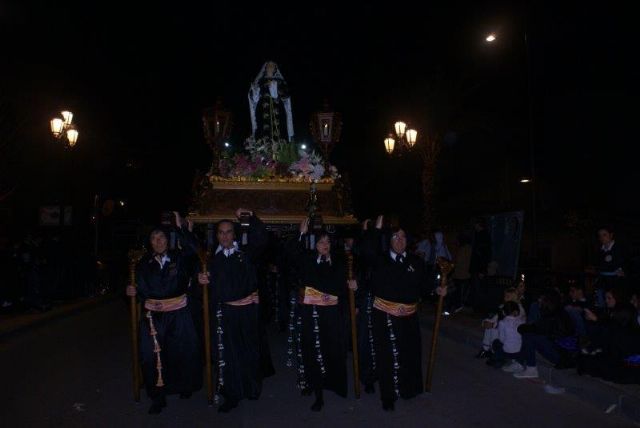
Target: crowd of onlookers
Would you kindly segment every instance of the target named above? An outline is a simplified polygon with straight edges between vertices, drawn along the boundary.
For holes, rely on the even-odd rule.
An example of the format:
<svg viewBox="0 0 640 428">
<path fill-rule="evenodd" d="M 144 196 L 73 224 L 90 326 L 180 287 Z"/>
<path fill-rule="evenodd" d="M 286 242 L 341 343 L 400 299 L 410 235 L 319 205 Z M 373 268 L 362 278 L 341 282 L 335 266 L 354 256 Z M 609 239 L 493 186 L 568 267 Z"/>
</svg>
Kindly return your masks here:
<svg viewBox="0 0 640 428">
<path fill-rule="evenodd" d="M 517 378 L 535 378 L 539 377 L 537 355 L 541 355 L 558 369 L 577 368 L 578 373 L 599 377 L 619 383 L 640 383 L 640 317 L 638 287 L 625 273 L 626 263 L 623 251 L 616 245 L 612 229 L 604 226 L 598 233 L 601 246 L 599 250 L 599 263 L 593 289 L 588 290 L 584 281 L 570 281 L 564 285 L 543 290 L 535 300 L 527 291 L 524 280 L 517 283 L 517 287 L 505 289 L 502 303 L 482 323 L 484 338 L 482 348 L 476 357 L 487 359 L 487 364 L 513 374 Z"/>
<path fill-rule="evenodd" d="M 7 313 L 30 311 L 45 311 L 50 310 L 54 301 L 62 301 L 103 292 L 98 283 L 99 267 L 90 251 L 71 237 L 52 231 L 35 229 L 7 248 L 0 250 L 0 267 L 3 278 L 0 284 L 0 312 Z"/>
<path fill-rule="evenodd" d="M 613 229 L 608 226 L 598 229 L 599 246 L 596 267 L 589 282 L 586 276 L 567 280 L 548 287 L 528 289 L 524 275 L 520 276 L 513 286 L 501 287 L 492 281 L 495 274 L 492 259 L 491 239 L 485 223 L 480 219 L 475 223 L 473 234 L 459 234 L 454 257 L 446 245 L 443 231 L 436 231 L 429 237 L 416 243 L 415 252 L 423 257 L 428 269 L 432 274 L 432 291 L 440 280 L 436 261 L 440 256 L 455 263 L 450 279 L 444 315 L 454 315 L 466 306 L 473 308 L 475 312 L 488 314 L 481 324 L 484 331 L 482 347 L 477 356 L 491 366 L 512 374 L 517 378 L 535 378 L 539 376 L 537 358 L 539 354 L 559 369 L 576 368 L 578 372 L 620 383 L 640 383 L 640 332 L 639 289 L 624 248 L 616 242 Z M 493 296 L 487 292 L 489 288 L 503 291 L 501 302 L 492 302 Z"/>
</svg>

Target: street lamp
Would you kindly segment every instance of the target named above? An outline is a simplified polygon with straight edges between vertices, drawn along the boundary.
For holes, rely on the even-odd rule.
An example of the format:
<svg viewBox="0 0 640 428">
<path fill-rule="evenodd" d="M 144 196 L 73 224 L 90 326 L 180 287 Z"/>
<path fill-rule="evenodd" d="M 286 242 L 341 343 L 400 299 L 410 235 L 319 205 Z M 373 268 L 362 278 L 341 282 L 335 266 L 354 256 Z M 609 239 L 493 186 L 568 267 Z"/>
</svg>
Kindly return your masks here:
<svg viewBox="0 0 640 428">
<path fill-rule="evenodd" d="M 485 39 L 488 43 L 490 43 L 494 42 L 497 38 L 495 34 L 494 33 L 490 33 Z"/>
<path fill-rule="evenodd" d="M 525 177 L 520 180 L 520 183 L 527 184 L 527 183 L 531 183 L 531 179 L 526 177 Z"/>
<path fill-rule="evenodd" d="M 399 154 L 412 149 L 416 143 L 417 139 L 417 131 L 411 128 L 407 130 L 408 126 L 404 121 L 397 121 L 394 125 L 395 136 L 392 132 L 384 141 L 385 149 L 390 156 L 394 152 Z"/>
<path fill-rule="evenodd" d="M 395 141 L 393 137 L 391 135 L 384 140 L 385 148 L 388 154 L 391 154 L 394 150 L 395 145 Z"/>
<path fill-rule="evenodd" d="M 72 148 L 77 144 L 79 133 L 74 124 L 72 124 L 73 117 L 73 113 L 69 111 L 61 111 L 62 118 L 57 117 L 50 120 L 50 128 L 55 139 L 64 141 L 65 145 L 64 148 Z"/>
</svg>

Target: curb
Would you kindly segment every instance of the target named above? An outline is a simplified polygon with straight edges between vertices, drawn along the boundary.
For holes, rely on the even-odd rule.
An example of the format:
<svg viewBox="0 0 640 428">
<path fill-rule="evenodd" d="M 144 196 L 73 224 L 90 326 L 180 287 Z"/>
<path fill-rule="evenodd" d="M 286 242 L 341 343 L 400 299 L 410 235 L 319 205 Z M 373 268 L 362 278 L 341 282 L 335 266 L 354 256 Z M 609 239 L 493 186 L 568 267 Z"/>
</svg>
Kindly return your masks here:
<svg viewBox="0 0 640 428">
<path fill-rule="evenodd" d="M 5 340 L 10 337 L 17 334 L 42 325 L 46 322 L 63 318 L 117 299 L 122 296 L 117 293 L 111 293 L 101 296 L 88 298 L 78 301 L 60 306 L 43 313 L 16 315 L 16 317 L 7 319 L 0 323 L 0 340 Z"/>
</svg>

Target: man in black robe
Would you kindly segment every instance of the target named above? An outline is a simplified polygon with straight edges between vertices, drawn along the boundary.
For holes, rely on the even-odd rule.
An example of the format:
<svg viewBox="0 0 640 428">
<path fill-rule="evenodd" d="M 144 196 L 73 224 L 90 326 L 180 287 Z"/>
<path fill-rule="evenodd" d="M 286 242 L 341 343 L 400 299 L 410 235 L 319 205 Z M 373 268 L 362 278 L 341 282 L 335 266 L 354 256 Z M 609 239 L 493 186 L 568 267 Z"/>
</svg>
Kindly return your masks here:
<svg viewBox="0 0 640 428">
<path fill-rule="evenodd" d="M 138 298 L 144 308 L 140 322 L 140 356 L 144 382 L 148 395 L 152 400 L 152 405 L 149 410 L 149 414 L 158 414 L 166 405 L 166 395 L 179 393 L 181 398 L 187 398 L 202 386 L 202 365 L 199 349 L 199 342 L 189 305 L 187 296 L 190 277 L 188 258 L 195 252 L 195 242 L 189 231 L 183 227 L 183 222 L 178 213 L 174 213 L 178 227 L 176 231 L 183 245 L 181 250 L 168 250 L 169 238 L 163 228 L 157 228 L 152 231 L 150 237 L 151 250 L 141 259 L 136 269 L 136 287 L 132 286 L 127 287 L 127 294 Z"/>
<path fill-rule="evenodd" d="M 219 221 L 217 228 L 218 247 L 209 261 L 207 274 L 199 274 L 198 279 L 200 284 L 207 286 L 211 283 L 212 297 L 210 302 L 214 325 L 213 351 L 218 367 L 218 391 L 224 399 L 224 403 L 218 408 L 219 412 L 227 413 L 237 406 L 240 400 L 244 398 L 256 400 L 260 396 L 263 378 L 274 374 L 264 328 L 260 316 L 256 265 L 267 244 L 267 234 L 265 226 L 252 212 L 241 208 L 236 211 L 236 215 L 239 219 L 248 217 L 249 227 L 247 234 L 246 245 L 240 246 L 235 239 L 236 235 L 233 222 L 229 220 Z"/>
<path fill-rule="evenodd" d="M 372 266 L 371 287 L 374 298 L 373 307 L 373 333 L 375 345 L 377 372 L 383 409 L 387 411 L 394 411 L 394 404 L 398 397 L 408 399 L 423 393 L 422 361 L 421 354 L 422 347 L 418 313 L 417 308 L 420 297 L 428 285 L 428 277 L 422 258 L 407 252 L 407 239 L 405 231 L 400 228 L 392 228 L 389 240 L 389 251 L 380 252 L 383 217 L 379 215 L 375 228 L 367 233 L 363 239 L 361 253 Z M 439 295 L 445 293 L 439 287 L 436 291 Z"/>
<path fill-rule="evenodd" d="M 300 304 L 298 308 L 298 317 L 297 326 L 299 334 L 298 353 L 299 386 L 305 395 L 315 392 L 315 401 L 311 407 L 312 411 L 320 411 L 324 405 L 323 394 L 324 389 L 330 390 L 343 397 L 347 396 L 347 382 L 345 326 L 340 300 L 344 298 L 348 287 L 355 290 L 357 286 L 356 281 L 347 281 L 346 259 L 331 251 L 330 236 L 326 233 L 319 232 L 314 250 L 305 251 L 303 239 L 309 231 L 309 219 L 305 219 L 300 227 L 300 237 L 288 243 L 288 253 L 296 266 L 300 287 Z"/>
</svg>

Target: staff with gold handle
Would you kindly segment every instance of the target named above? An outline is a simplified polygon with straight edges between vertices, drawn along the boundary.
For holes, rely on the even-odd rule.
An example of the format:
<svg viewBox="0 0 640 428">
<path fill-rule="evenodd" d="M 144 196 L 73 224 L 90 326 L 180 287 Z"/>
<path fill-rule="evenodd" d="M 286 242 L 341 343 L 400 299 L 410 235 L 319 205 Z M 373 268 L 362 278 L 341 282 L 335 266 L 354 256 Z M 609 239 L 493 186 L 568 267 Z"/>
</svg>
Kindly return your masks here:
<svg viewBox="0 0 640 428">
<path fill-rule="evenodd" d="M 439 332 L 443 309 L 444 301 L 447 289 L 447 280 L 448 274 L 453 270 L 453 264 L 448 260 L 439 256 L 436 262 L 440 269 L 441 279 L 437 292 L 439 296 L 435 317 L 431 346 L 431 351 L 429 357 L 425 387 L 425 391 L 431 392 L 432 378 L 435 364 L 435 360 L 437 348 L 437 340 Z"/>
<path fill-rule="evenodd" d="M 359 360 L 358 346 L 356 324 L 356 318 L 355 295 L 354 291 L 355 281 L 353 267 L 353 256 L 352 249 L 350 248 L 346 252 L 347 258 L 347 267 L 349 287 L 349 294 L 348 292 L 350 314 L 351 326 L 352 355 L 353 359 L 354 381 L 355 398 L 360 398 L 360 383 Z"/>
<path fill-rule="evenodd" d="M 209 285 L 203 285 L 203 311 L 204 333 L 206 368 L 207 398 L 209 405 L 213 405 L 214 399 L 212 370 L 211 351 L 210 317 L 209 296 Z M 199 249 L 198 254 L 201 265 L 201 273 L 206 274 L 208 273 L 207 263 L 208 265 L 209 252 L 204 249 Z"/>
<path fill-rule="evenodd" d="M 144 250 L 130 250 L 128 254 L 129 260 L 129 284 L 127 287 L 127 295 L 129 299 L 130 312 L 131 330 L 132 356 L 133 388 L 134 398 L 136 402 L 140 402 L 140 389 L 141 385 L 139 353 L 138 332 L 138 306 L 136 296 L 136 265 L 144 254 Z"/>
</svg>

